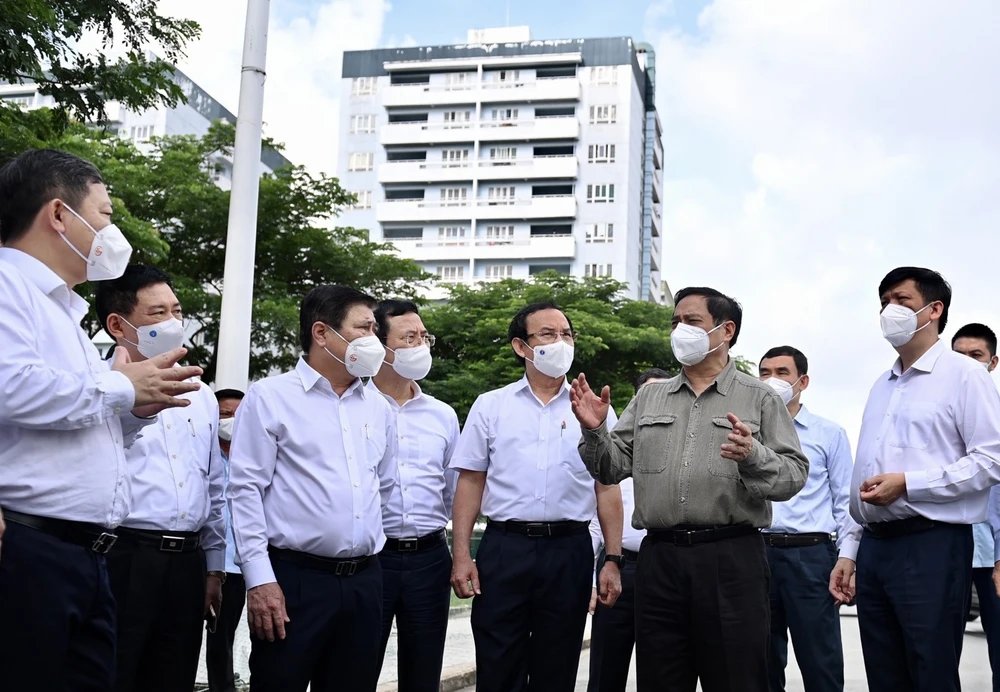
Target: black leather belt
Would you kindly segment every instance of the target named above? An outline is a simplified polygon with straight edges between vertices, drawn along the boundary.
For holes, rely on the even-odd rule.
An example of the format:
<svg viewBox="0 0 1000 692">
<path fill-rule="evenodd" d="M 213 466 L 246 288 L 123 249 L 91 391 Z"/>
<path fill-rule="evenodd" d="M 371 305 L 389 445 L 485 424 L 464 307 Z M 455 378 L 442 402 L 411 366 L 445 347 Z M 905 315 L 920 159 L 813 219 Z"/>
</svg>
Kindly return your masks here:
<svg viewBox="0 0 1000 692">
<path fill-rule="evenodd" d="M 631 550 L 623 549 L 622 552 L 624 560 L 633 562 L 637 562 L 639 557 L 639 553 Z"/>
<path fill-rule="evenodd" d="M 498 521 L 488 520 L 488 525 L 493 527 L 505 533 L 514 533 L 528 536 L 532 538 L 559 537 L 582 533 L 589 531 L 589 522 L 573 521 L 539 522 L 507 521 Z"/>
<path fill-rule="evenodd" d="M 48 518 L 25 514 L 11 510 L 3 509 L 3 516 L 5 520 L 35 529 L 48 534 L 63 541 L 86 548 L 99 555 L 106 555 L 118 539 L 113 530 L 92 524 L 67 520 Z"/>
<path fill-rule="evenodd" d="M 929 530 L 938 526 L 954 526 L 951 524 L 947 524 L 929 519 L 921 516 L 917 516 L 904 519 L 884 522 L 876 522 L 868 524 L 863 528 L 875 538 L 893 538 Z"/>
<path fill-rule="evenodd" d="M 199 534 L 195 532 L 172 531 L 166 532 L 123 527 L 119 527 L 117 531 L 119 540 L 119 545 L 126 544 L 137 546 L 153 548 L 161 552 L 174 553 L 187 553 L 194 552 L 201 546 L 201 539 Z"/>
<path fill-rule="evenodd" d="M 678 527 L 671 529 L 664 529 L 648 530 L 647 535 L 652 541 L 673 543 L 678 546 L 687 546 L 752 535 L 759 534 L 759 530 L 749 525 L 738 525 L 711 527 Z"/>
<path fill-rule="evenodd" d="M 373 555 L 354 558 L 330 558 L 318 556 L 303 552 L 269 546 L 268 553 L 272 558 L 304 568 L 327 572 L 340 576 L 348 577 L 367 569 L 378 562 L 377 556 Z"/>
<path fill-rule="evenodd" d="M 790 533 L 762 532 L 766 545 L 777 548 L 800 547 L 809 547 L 831 542 L 831 535 L 824 533 Z"/>
<path fill-rule="evenodd" d="M 421 537 L 400 539 L 387 537 L 383 550 L 394 552 L 417 552 L 446 543 L 446 534 L 444 528 Z"/>
</svg>

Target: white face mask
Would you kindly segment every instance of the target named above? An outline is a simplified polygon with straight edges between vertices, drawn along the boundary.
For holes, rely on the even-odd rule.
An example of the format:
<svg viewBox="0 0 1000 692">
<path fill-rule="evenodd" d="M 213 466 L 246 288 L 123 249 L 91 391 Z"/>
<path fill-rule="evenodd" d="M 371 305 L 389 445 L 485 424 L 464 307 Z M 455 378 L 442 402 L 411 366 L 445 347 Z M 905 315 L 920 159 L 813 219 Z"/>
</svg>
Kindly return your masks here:
<svg viewBox="0 0 1000 692">
<path fill-rule="evenodd" d="M 894 347 L 901 347 L 910 342 L 916 333 L 929 325 L 929 320 L 923 327 L 917 328 L 917 315 L 934 303 L 930 303 L 920 310 L 915 312 L 911 309 L 902 305 L 890 304 L 885 307 L 880 316 L 881 327 L 884 338 Z"/>
<path fill-rule="evenodd" d="M 156 324 L 140 327 L 136 327 L 122 317 L 123 321 L 137 331 L 138 343 L 128 341 L 136 347 L 139 353 L 147 358 L 152 358 L 182 346 L 185 338 L 183 323 L 175 317 L 171 317 L 164 321 Z"/>
<path fill-rule="evenodd" d="M 533 348 L 522 341 L 532 351 L 534 356 L 531 360 L 537 370 L 543 374 L 553 378 L 561 378 L 567 374 L 574 360 L 575 347 L 562 339 L 552 344 L 541 345 Z"/>
<path fill-rule="evenodd" d="M 60 233 L 60 237 L 77 255 L 87 263 L 87 281 L 100 281 L 117 279 L 123 275 L 129 263 L 132 253 L 132 248 L 118 227 L 114 224 L 110 224 L 98 231 L 72 208 L 65 204 L 66 209 L 84 223 L 95 236 L 90 248 L 89 257 L 84 255 L 66 237 L 64 233 Z"/>
<path fill-rule="evenodd" d="M 426 343 L 419 346 L 410 348 L 393 350 L 395 357 L 391 367 L 403 378 L 413 380 L 421 380 L 426 377 L 432 367 L 432 356 L 430 348 Z"/>
<path fill-rule="evenodd" d="M 226 441 L 231 441 L 233 433 L 235 418 L 223 418 L 219 420 L 219 431 L 218 435 L 221 440 Z"/>
<path fill-rule="evenodd" d="M 707 332 L 702 328 L 680 323 L 671 331 L 671 345 L 674 356 L 680 363 L 686 366 L 693 366 L 703 361 L 709 354 L 722 347 L 724 341 L 714 348 L 710 348 L 709 335 L 723 326 L 725 323 L 719 325 Z"/>
<path fill-rule="evenodd" d="M 791 384 L 784 380 L 774 377 L 770 377 L 763 382 L 769 385 L 781 398 L 783 402 L 786 406 L 797 396 L 802 392 L 794 393 L 794 385 L 801 381 L 801 377 Z"/>
<path fill-rule="evenodd" d="M 362 377 L 369 378 L 377 374 L 381 367 L 385 357 L 385 349 L 377 337 L 373 335 L 361 337 L 352 341 L 347 340 L 335 330 L 328 326 L 336 335 L 348 344 L 345 354 L 345 360 L 341 360 L 324 346 L 324 350 L 337 361 L 344 364 L 349 374 L 355 377 Z"/>
</svg>

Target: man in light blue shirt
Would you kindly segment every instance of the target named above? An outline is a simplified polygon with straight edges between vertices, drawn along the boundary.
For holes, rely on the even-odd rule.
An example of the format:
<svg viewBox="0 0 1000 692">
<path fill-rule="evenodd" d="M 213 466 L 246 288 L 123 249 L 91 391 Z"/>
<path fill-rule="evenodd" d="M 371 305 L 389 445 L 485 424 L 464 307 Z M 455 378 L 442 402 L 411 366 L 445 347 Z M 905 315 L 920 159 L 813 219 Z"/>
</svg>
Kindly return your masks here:
<svg viewBox="0 0 1000 692">
<path fill-rule="evenodd" d="M 853 465 L 850 445 L 843 427 L 809 412 L 801 403 L 801 394 L 809 385 L 807 357 L 792 346 L 780 346 L 767 351 L 759 365 L 760 378 L 772 386 L 783 399 L 793 420 L 803 452 L 809 457 L 809 475 L 805 487 L 789 501 L 772 503 L 772 525 L 764 533 L 771 576 L 771 646 L 769 668 L 771 692 L 784 692 L 789 631 L 806 688 L 810 692 L 842 692 L 844 688 L 844 662 L 837 605 L 828 592 L 829 575 L 837 561 L 837 548 L 831 536 L 836 532 L 838 545 L 843 539 L 848 513 L 850 483 Z"/>
<path fill-rule="evenodd" d="M 994 564 L 995 543 L 992 530 L 988 522 L 973 524 L 974 554 L 973 558 L 972 583 L 970 587 L 970 606 L 971 602 L 971 586 L 974 585 L 978 596 L 981 622 L 987 638 L 990 662 L 993 673 L 993 692 L 1000 692 L 1000 677 L 996 674 L 1000 666 L 1000 599 L 997 595 L 992 579 Z M 952 338 L 952 349 L 981 363 L 990 373 L 998 366 L 997 338 L 992 329 L 982 324 L 972 323 L 961 327 Z"/>
</svg>

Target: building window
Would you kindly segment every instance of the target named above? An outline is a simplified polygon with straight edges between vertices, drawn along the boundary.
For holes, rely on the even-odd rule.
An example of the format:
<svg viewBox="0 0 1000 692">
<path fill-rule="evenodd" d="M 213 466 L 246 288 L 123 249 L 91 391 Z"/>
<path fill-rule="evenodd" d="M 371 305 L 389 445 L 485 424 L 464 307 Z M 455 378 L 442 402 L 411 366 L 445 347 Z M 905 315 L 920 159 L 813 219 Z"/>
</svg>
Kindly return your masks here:
<svg viewBox="0 0 1000 692">
<path fill-rule="evenodd" d="M 498 109 L 492 109 L 492 121 L 502 124 L 511 124 L 518 119 L 519 110 L 516 108 L 502 108 Z"/>
<path fill-rule="evenodd" d="M 354 152 L 349 155 L 348 170 L 354 172 L 371 171 L 374 167 L 374 152 Z"/>
<path fill-rule="evenodd" d="M 448 111 L 443 114 L 444 122 L 446 128 L 465 128 L 470 127 L 471 119 L 471 111 L 465 110 L 467 111 Z"/>
<path fill-rule="evenodd" d="M 353 204 L 352 208 L 356 210 L 364 210 L 372 208 L 372 191 L 368 190 L 364 191 L 358 191 L 354 193 L 358 200 Z"/>
<path fill-rule="evenodd" d="M 477 73 L 473 72 L 459 72 L 455 73 L 445 73 L 445 87 L 449 90 L 463 90 L 473 88 Z"/>
<path fill-rule="evenodd" d="M 598 105 L 594 106 L 590 106 L 589 112 L 590 116 L 590 124 L 614 124 L 616 121 L 616 105 Z"/>
<path fill-rule="evenodd" d="M 604 144 L 602 145 L 588 145 L 588 163 L 615 163 L 616 145 L 612 144 Z"/>
<path fill-rule="evenodd" d="M 513 265 L 487 265 L 485 269 L 486 280 L 498 280 L 506 278 L 511 278 L 513 274 Z"/>
<path fill-rule="evenodd" d="M 464 243 L 467 228 L 458 226 L 450 226 L 448 227 L 439 227 L 438 242 L 441 245 L 460 245 Z"/>
<path fill-rule="evenodd" d="M 514 85 L 519 82 L 520 76 L 519 70 L 500 70 L 491 72 L 491 81 L 497 84 L 507 86 Z"/>
<path fill-rule="evenodd" d="M 590 74 L 592 85 L 612 85 L 617 84 L 617 70 L 615 66 L 600 66 L 591 68 Z"/>
<path fill-rule="evenodd" d="M 444 188 L 440 190 L 441 206 L 464 206 L 467 204 L 468 188 Z"/>
<path fill-rule="evenodd" d="M 612 264 L 586 264 L 584 270 L 585 268 L 584 277 L 608 277 L 612 276 Z"/>
<path fill-rule="evenodd" d="M 33 95 L 16 95 L 12 96 L 3 97 L 3 102 L 23 107 L 27 107 L 32 105 L 34 99 Z"/>
<path fill-rule="evenodd" d="M 377 77 L 362 77 L 358 78 L 354 78 L 352 84 L 352 96 L 362 96 L 375 94 L 377 85 Z"/>
<path fill-rule="evenodd" d="M 611 242 L 614 237 L 614 227 L 612 223 L 606 224 L 587 224 L 585 228 L 586 240 L 587 243 L 600 243 Z"/>
<path fill-rule="evenodd" d="M 131 129 L 131 139 L 137 143 L 147 142 L 153 135 L 154 131 L 154 127 L 149 125 L 144 126 L 133 126 Z"/>
<path fill-rule="evenodd" d="M 370 134 L 375 132 L 375 114 L 359 114 L 351 116 L 350 125 L 350 134 Z"/>
<path fill-rule="evenodd" d="M 442 151 L 442 161 L 445 167 L 463 167 L 468 165 L 469 153 L 469 149 L 447 149 Z"/>
<path fill-rule="evenodd" d="M 614 184 L 597 184 L 595 185 L 587 185 L 587 203 L 609 203 L 614 201 Z"/>
<path fill-rule="evenodd" d="M 511 165 L 516 162 L 517 151 L 517 147 L 491 147 L 489 151 L 489 157 L 492 165 Z"/>
<path fill-rule="evenodd" d="M 495 225 L 486 227 L 486 245 L 505 245 L 513 242 L 514 230 L 514 225 Z"/>
<path fill-rule="evenodd" d="M 490 206 L 499 205 L 510 205 L 515 203 L 515 186 L 494 186 L 488 188 L 488 203 Z"/>
<path fill-rule="evenodd" d="M 464 280 L 464 265 L 459 265 L 457 266 L 438 266 L 436 271 L 437 275 L 442 281 L 449 282 L 456 282 Z"/>
</svg>

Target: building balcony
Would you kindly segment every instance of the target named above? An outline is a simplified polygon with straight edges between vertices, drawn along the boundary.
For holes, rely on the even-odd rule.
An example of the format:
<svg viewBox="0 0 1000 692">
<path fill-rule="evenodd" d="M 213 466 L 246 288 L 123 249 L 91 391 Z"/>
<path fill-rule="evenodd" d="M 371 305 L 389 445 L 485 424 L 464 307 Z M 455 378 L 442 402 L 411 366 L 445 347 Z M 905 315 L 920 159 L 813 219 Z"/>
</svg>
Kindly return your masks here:
<svg viewBox="0 0 1000 692">
<path fill-rule="evenodd" d="M 663 197 L 662 186 L 662 171 L 654 169 L 653 174 L 653 183 L 652 187 L 653 191 L 653 200 L 655 204 L 661 201 Z"/>
<path fill-rule="evenodd" d="M 655 169 L 662 170 L 663 166 L 663 147 L 658 137 L 654 143 L 654 158 L 653 160 Z"/>
<path fill-rule="evenodd" d="M 392 243 L 400 255 L 418 262 L 449 262 L 475 260 L 500 260 L 571 259 L 575 257 L 576 249 L 576 238 L 570 234 L 534 236 L 521 239 L 500 240 L 481 238 L 437 241 L 433 240 L 393 240 Z"/>
<path fill-rule="evenodd" d="M 571 195 L 540 195 L 529 198 L 504 201 L 479 200 L 476 209 L 476 219 L 491 220 L 497 219 L 522 220 L 553 218 L 572 218 L 576 216 L 577 204 L 575 196 Z"/>
<path fill-rule="evenodd" d="M 381 127 L 380 142 L 383 146 L 402 145 L 429 145 L 473 142 L 477 139 L 484 142 L 509 141 L 526 141 L 544 139 L 578 139 L 580 132 L 580 125 L 576 115 L 498 121 L 483 121 L 479 123 L 457 123 L 453 124 L 420 122 L 414 123 L 391 123 Z"/>
<path fill-rule="evenodd" d="M 651 213 L 652 223 L 652 237 L 662 237 L 662 213 L 660 209 L 660 204 L 654 203 Z"/>
<path fill-rule="evenodd" d="M 405 183 L 430 183 L 468 181 L 473 179 L 486 180 L 515 180 L 577 178 L 578 172 L 578 162 L 576 156 L 543 156 L 507 161 L 482 160 L 478 162 L 468 161 L 459 163 L 439 161 L 431 162 L 424 160 L 385 162 L 378 167 L 378 181 L 382 184 Z"/>
<path fill-rule="evenodd" d="M 448 202 L 417 200 L 388 200 L 376 204 L 376 220 L 380 223 L 405 222 L 409 223 L 422 222 L 455 221 L 467 221 L 471 219 L 475 208 L 470 201 L 456 202 Z"/>
<path fill-rule="evenodd" d="M 447 85 L 433 84 L 404 84 L 392 85 L 381 91 L 382 106 L 387 107 L 430 107 L 474 104 L 480 101 L 488 103 L 506 103 L 563 100 L 580 100 L 581 86 L 577 77 L 559 77 L 529 81 L 472 83 Z"/>
<path fill-rule="evenodd" d="M 651 240 L 651 270 L 658 271 L 662 262 L 662 249 L 661 238 L 654 236 Z"/>
</svg>

